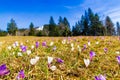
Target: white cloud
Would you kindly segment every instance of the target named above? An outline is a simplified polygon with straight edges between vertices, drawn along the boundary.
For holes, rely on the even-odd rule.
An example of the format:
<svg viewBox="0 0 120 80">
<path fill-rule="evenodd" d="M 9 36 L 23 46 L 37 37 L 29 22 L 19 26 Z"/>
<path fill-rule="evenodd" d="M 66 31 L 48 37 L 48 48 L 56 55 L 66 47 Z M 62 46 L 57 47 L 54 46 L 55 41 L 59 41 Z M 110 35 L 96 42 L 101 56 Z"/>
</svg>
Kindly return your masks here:
<svg viewBox="0 0 120 80">
<path fill-rule="evenodd" d="M 113 8 L 104 12 L 104 14 L 108 15 L 109 14 L 120 11 L 120 7 L 119 6 L 114 8 Z"/>
<path fill-rule="evenodd" d="M 74 9 L 78 7 L 79 6 L 64 6 L 65 8 L 70 9 Z"/>
</svg>

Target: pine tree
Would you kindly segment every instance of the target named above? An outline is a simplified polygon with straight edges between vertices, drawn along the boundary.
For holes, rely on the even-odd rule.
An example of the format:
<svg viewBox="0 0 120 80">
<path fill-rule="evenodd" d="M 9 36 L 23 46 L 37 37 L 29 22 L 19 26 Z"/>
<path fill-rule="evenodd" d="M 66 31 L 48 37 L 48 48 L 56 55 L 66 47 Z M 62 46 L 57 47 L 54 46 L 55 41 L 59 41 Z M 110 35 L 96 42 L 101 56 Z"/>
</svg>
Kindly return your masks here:
<svg viewBox="0 0 120 80">
<path fill-rule="evenodd" d="M 63 36 L 63 33 L 65 29 L 65 26 L 63 22 L 63 18 L 60 16 L 59 15 L 58 23 L 59 35 L 59 36 Z"/>
<path fill-rule="evenodd" d="M 50 25 L 56 25 L 54 20 L 52 16 L 51 15 L 49 22 Z"/>
<path fill-rule="evenodd" d="M 105 25 L 107 33 L 108 36 L 115 35 L 115 29 L 113 23 L 108 15 L 105 20 Z"/>
<path fill-rule="evenodd" d="M 57 36 L 58 34 L 58 30 L 55 22 L 54 21 L 53 17 L 51 15 L 49 22 L 49 36 Z"/>
<path fill-rule="evenodd" d="M 34 36 L 35 34 L 34 25 L 31 21 L 29 28 L 30 32 L 29 30 L 29 36 Z"/>
<path fill-rule="evenodd" d="M 59 16 L 58 25 L 62 24 L 63 22 L 63 20 L 61 16 Z"/>
<path fill-rule="evenodd" d="M 117 31 L 117 35 L 120 36 L 120 26 L 119 22 L 116 23 Z"/>
<path fill-rule="evenodd" d="M 72 31 L 74 36 L 76 36 L 81 35 L 81 31 L 82 31 L 81 27 L 81 23 L 78 21 L 75 25 L 75 27 L 74 25 Z"/>
<path fill-rule="evenodd" d="M 66 17 L 62 18 L 60 15 L 58 22 L 59 20 L 58 24 L 58 28 L 59 32 L 58 30 L 60 36 L 71 36 L 71 34 L 72 34 L 70 29 L 70 25 Z"/>
<path fill-rule="evenodd" d="M 9 24 L 8 22 L 7 29 L 8 33 L 11 35 L 16 35 L 17 29 L 18 31 L 17 25 L 14 19 L 12 19 L 11 19 Z"/>
<path fill-rule="evenodd" d="M 70 25 L 66 17 L 64 17 L 63 21 L 64 27 L 63 36 L 70 36 L 71 34 Z"/>
<path fill-rule="evenodd" d="M 49 25 L 44 25 L 43 30 L 43 36 L 49 36 Z"/>
<path fill-rule="evenodd" d="M 88 35 L 89 31 L 89 21 L 88 14 L 85 10 L 85 14 L 83 24 L 84 28 L 83 29 L 83 35 Z"/>
<path fill-rule="evenodd" d="M 81 20 L 78 21 L 75 25 L 73 29 L 74 29 L 73 32 L 74 30 L 73 34 L 76 35 L 85 35 L 89 36 L 90 35 L 95 36 L 104 35 L 105 31 L 104 33 L 105 29 L 106 28 L 104 28 L 102 23 L 99 18 L 98 14 L 94 14 L 92 10 L 89 8 L 88 11 L 85 11 L 84 15 L 81 16 Z"/>
<path fill-rule="evenodd" d="M 66 17 L 64 17 L 63 22 L 64 25 L 70 29 L 70 25 Z"/>
<path fill-rule="evenodd" d="M 97 36 L 104 35 L 104 29 L 102 23 L 99 19 L 99 18 L 98 14 L 96 14 L 94 15 L 93 16 L 91 20 L 90 35 L 91 34 L 93 36 Z"/>
</svg>

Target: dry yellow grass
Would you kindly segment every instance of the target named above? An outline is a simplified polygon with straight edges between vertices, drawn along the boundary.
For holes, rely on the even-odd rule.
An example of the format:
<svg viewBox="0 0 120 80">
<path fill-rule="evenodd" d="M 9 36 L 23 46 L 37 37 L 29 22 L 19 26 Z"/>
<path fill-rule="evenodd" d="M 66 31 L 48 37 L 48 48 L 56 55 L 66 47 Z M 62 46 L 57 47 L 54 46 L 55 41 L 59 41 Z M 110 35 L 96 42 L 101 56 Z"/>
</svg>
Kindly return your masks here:
<svg viewBox="0 0 120 80">
<path fill-rule="evenodd" d="M 12 37 L 10 36 L 8 37 L 0 37 L 0 64 L 6 64 L 9 70 L 10 70 L 10 74 L 0 78 L 6 80 L 11 80 L 16 79 L 16 77 L 19 71 L 23 69 L 25 72 L 25 80 L 94 80 L 94 76 L 96 76 L 100 74 L 105 75 L 107 80 L 119 80 L 120 78 L 120 66 L 117 61 L 116 58 L 116 56 L 120 55 L 115 52 L 120 52 L 120 42 L 119 37 L 108 37 L 99 36 L 101 37 L 95 36 L 97 37 L 93 37 L 85 36 L 87 37 L 82 36 L 78 37 L 68 37 L 70 38 L 64 37 L 33 37 L 25 36 L 27 37 L 20 36 L 16 36 Z M 23 53 L 23 56 L 18 56 L 17 53 L 19 52 L 20 46 L 15 47 L 17 48 L 13 48 L 10 50 L 8 50 L 8 46 L 12 46 L 15 42 L 16 40 L 19 44 L 20 45 L 22 42 L 26 47 L 27 45 L 27 50 L 30 50 L 33 52 L 28 56 L 25 51 L 25 53 Z M 56 58 L 60 58 L 65 61 L 63 62 L 65 63 L 60 64 L 55 61 L 57 60 L 54 60 L 51 64 L 51 65 L 55 65 L 58 68 L 54 71 L 52 71 L 48 69 L 47 60 L 47 56 L 55 57 Z M 96 55 L 90 63 L 90 64 L 86 69 L 83 59 L 89 59 L 89 53 L 90 51 L 94 51 Z M 30 64 L 30 59 L 36 56 L 36 55 L 40 57 L 40 59 L 34 66 Z M 35 47 L 35 43 L 36 41 L 40 42 L 40 44 L 39 48 L 32 50 L 31 50 L 31 46 L 34 45 Z M 83 49 L 84 45 L 85 43 L 87 47 L 84 51 L 79 52 L 78 45 L 79 45 L 81 50 Z M 43 47 L 41 43 L 45 41 L 47 43 L 47 47 Z M 71 48 L 71 44 L 73 43 L 74 50 L 72 52 Z M 107 53 L 104 52 L 104 48 L 106 48 L 108 49 Z M 64 40 L 67 42 L 64 44 L 62 44 L 63 39 Z M 54 42 L 54 45 L 50 46 L 51 41 L 52 42 Z M 54 51 L 53 52 L 53 47 L 56 46 L 56 50 Z M 88 41 L 90 41 L 90 46 L 88 45 Z M 97 43 L 98 41 L 98 45 Z M 13 53 L 14 51 L 14 55 Z"/>
</svg>

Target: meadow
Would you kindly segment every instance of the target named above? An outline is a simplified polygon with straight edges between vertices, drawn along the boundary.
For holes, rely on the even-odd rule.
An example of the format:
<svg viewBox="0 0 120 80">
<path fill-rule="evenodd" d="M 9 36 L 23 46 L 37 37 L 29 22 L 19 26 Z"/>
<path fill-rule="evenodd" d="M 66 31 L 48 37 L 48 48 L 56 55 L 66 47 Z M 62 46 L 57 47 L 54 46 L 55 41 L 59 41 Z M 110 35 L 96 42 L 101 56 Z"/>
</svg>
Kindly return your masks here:
<svg viewBox="0 0 120 80">
<path fill-rule="evenodd" d="M 17 36 L 11 37 L 13 36 L 10 36 L 6 37 L 0 37 L 0 79 L 3 80 L 120 80 L 120 37 L 116 36 L 104 36 L 106 37 L 100 36 L 88 36 L 68 37 L 27 37 Z"/>
</svg>

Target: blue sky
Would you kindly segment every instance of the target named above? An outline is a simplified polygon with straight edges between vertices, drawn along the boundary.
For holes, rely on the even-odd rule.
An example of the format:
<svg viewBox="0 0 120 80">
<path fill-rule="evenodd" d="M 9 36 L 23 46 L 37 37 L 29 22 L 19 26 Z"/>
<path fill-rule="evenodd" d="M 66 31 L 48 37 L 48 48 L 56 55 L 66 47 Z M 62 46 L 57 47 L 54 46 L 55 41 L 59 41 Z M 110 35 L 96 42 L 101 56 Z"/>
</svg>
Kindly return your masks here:
<svg viewBox="0 0 120 80">
<path fill-rule="evenodd" d="M 7 26 L 7 24 L 10 20 L 12 18 L 16 21 L 18 28 L 29 28 L 30 21 L 31 22 L 33 22 L 35 26 L 41 26 L 49 23 L 49 20 L 50 16 L 53 16 L 56 23 L 58 23 L 58 20 L 59 16 L 66 17 L 69 21 L 71 25 L 71 26 L 75 24 L 80 18 L 83 13 L 84 15 L 84 11 L 90 7 L 93 11 L 93 12 L 97 12 L 101 18 L 100 19 L 104 21 L 105 16 L 110 16 L 113 22 L 120 21 L 120 5 L 120 0 L 0 0 L 0 29 L 6 30 Z"/>
</svg>

